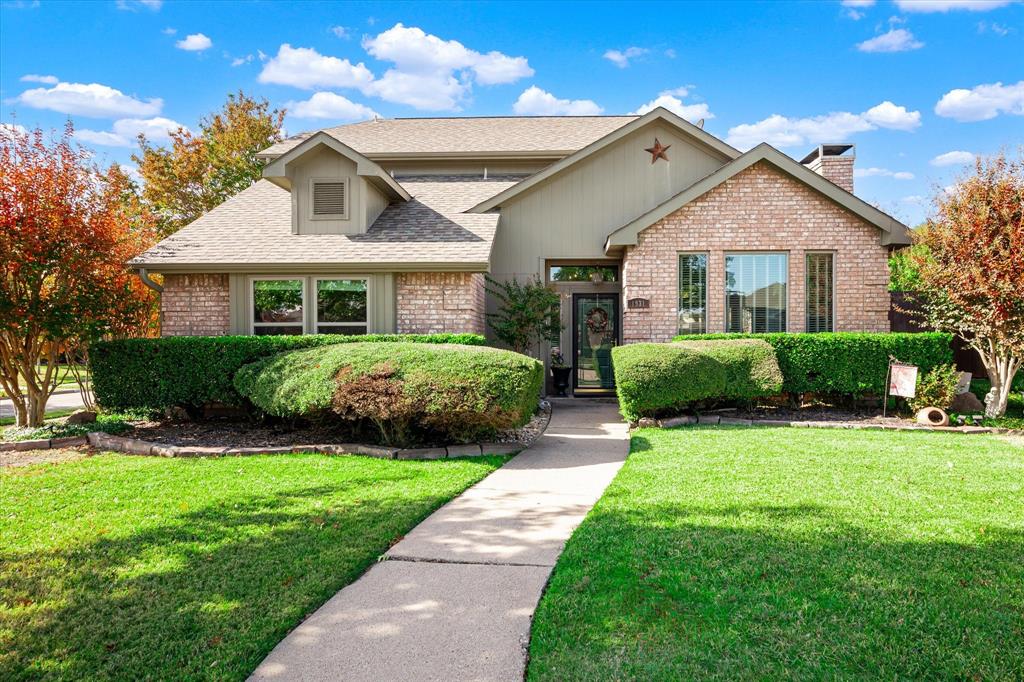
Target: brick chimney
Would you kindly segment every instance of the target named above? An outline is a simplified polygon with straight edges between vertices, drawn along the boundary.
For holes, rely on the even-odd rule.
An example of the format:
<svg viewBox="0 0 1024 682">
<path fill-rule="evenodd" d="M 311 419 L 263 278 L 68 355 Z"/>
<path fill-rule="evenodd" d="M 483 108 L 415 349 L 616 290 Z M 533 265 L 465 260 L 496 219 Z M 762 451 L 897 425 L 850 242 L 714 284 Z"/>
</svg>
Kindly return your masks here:
<svg viewBox="0 0 1024 682">
<path fill-rule="evenodd" d="M 854 178 L 855 146 L 851 144 L 821 144 L 800 161 L 803 165 L 851 193 L 854 191 Z"/>
</svg>

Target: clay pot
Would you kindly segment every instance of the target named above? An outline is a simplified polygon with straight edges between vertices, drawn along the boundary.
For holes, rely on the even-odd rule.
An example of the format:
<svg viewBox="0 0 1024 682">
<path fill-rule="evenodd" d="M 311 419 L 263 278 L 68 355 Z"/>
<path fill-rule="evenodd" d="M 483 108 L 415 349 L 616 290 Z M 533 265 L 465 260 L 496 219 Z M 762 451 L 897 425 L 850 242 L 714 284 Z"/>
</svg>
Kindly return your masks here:
<svg viewBox="0 0 1024 682">
<path fill-rule="evenodd" d="M 942 409 L 934 407 L 927 407 L 917 411 L 916 420 L 918 424 L 929 426 L 947 426 L 951 423 L 948 414 Z"/>
</svg>

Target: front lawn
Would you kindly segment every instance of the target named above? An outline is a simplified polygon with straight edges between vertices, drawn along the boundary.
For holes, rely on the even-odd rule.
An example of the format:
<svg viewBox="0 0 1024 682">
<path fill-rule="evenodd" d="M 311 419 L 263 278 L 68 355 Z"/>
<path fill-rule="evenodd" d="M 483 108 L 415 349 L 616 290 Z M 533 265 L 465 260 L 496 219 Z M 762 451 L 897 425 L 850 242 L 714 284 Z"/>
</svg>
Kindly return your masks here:
<svg viewBox="0 0 1024 682">
<path fill-rule="evenodd" d="M 631 454 L 621 472 L 568 543 L 534 619 L 528 674 L 529 680 L 708 679 L 1020 679 L 1024 657 L 1024 448 L 993 436 L 802 429 L 691 428 L 635 432 Z"/>
<path fill-rule="evenodd" d="M 304 455 L 195 459 L 167 459 L 106 455 L 61 464 L 0 470 L 0 679 L 244 679 L 282 637 L 306 615 L 363 572 L 386 549 L 431 512 L 504 462 L 498 457 L 426 462 Z"/>
</svg>

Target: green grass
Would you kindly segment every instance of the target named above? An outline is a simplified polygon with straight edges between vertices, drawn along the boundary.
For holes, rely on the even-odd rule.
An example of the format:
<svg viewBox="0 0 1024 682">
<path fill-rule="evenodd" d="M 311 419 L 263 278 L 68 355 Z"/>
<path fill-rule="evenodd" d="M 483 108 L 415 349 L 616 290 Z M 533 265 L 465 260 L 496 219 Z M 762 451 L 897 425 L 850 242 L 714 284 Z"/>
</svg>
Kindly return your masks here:
<svg viewBox="0 0 1024 682">
<path fill-rule="evenodd" d="M 47 411 L 46 416 L 46 422 L 68 416 L 78 408 L 60 408 L 52 411 Z M 9 426 L 15 424 L 15 416 L 0 418 L 0 426 Z"/>
<path fill-rule="evenodd" d="M 78 385 L 73 374 L 70 369 L 70 365 L 62 363 L 57 366 L 57 382 L 58 390 L 65 390 L 73 388 L 77 388 Z M 0 388 L 0 398 L 7 398 L 7 392 L 2 388 Z M 19 377 L 19 384 L 24 390 L 25 384 L 23 379 Z M 37 368 L 39 372 L 45 372 L 45 365 L 41 365 Z M 85 371 L 84 366 L 77 366 L 83 371 Z"/>
<path fill-rule="evenodd" d="M 1024 448 L 993 436 L 832 430 L 693 428 L 637 431 L 633 437 L 632 453 L 618 476 L 568 543 L 534 619 L 528 674 L 529 680 L 840 679 L 1022 679 L 1024 655 Z"/>
<path fill-rule="evenodd" d="M 290 629 L 342 587 L 359 576 L 381 553 L 432 511 L 504 462 L 498 457 L 426 462 L 304 455 L 195 459 L 167 459 L 103 455 L 78 461 L 0 471 L 0 679 L 243 679 Z"/>
</svg>

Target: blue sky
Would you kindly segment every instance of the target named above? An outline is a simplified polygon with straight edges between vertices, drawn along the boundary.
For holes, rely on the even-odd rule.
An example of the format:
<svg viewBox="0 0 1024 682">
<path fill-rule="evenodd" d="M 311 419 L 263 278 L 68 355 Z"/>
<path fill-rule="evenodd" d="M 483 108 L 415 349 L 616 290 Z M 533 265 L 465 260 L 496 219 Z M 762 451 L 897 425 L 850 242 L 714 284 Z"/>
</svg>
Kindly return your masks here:
<svg viewBox="0 0 1024 682">
<path fill-rule="evenodd" d="M 763 140 L 798 158 L 820 142 L 850 141 L 857 144 L 857 194 L 912 224 L 922 219 L 933 190 L 950 184 L 972 156 L 1024 145 L 1024 3 L 1011 0 L 844 0 L 796 3 L 563 3 L 195 2 L 116 0 L 83 3 L 0 0 L 0 122 L 57 129 L 70 115 L 82 141 L 104 160 L 129 164 L 137 131 L 158 139 L 178 123 L 194 129 L 200 116 L 220 106 L 228 92 L 242 89 L 290 110 L 285 127 L 289 134 L 377 115 L 388 116 L 630 113 L 660 102 L 691 120 L 706 118 L 705 129 L 744 150 Z"/>
</svg>

